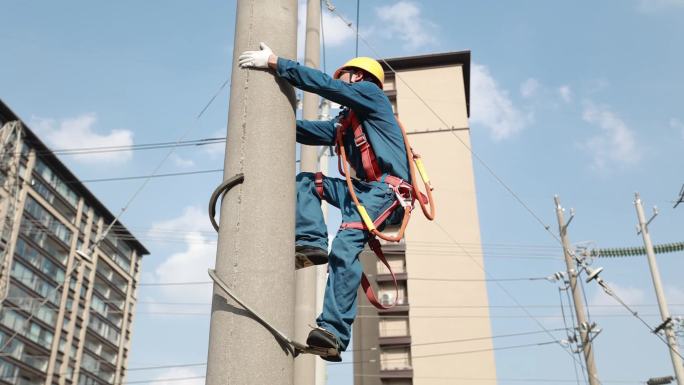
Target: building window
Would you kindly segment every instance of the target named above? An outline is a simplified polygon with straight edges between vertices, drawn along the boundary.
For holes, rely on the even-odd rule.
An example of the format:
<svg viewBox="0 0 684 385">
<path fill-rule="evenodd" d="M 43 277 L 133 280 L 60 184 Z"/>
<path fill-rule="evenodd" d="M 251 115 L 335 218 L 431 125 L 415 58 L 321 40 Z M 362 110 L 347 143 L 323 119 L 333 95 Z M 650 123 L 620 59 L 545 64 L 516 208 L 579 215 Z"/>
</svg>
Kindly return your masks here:
<svg viewBox="0 0 684 385">
<path fill-rule="evenodd" d="M 96 271 L 104 277 L 120 291 L 125 293 L 128 285 L 128 281 L 124 277 L 117 273 L 104 261 L 100 260 L 97 265 Z"/>
<path fill-rule="evenodd" d="M 38 178 L 34 178 L 32 181 L 32 185 L 35 191 L 37 192 L 46 200 L 71 223 L 75 223 L 76 215 L 76 209 L 72 206 L 61 199 L 57 197 L 53 190 Z"/>
<path fill-rule="evenodd" d="M 379 289 L 378 294 L 380 301 L 383 305 L 391 305 L 395 300 L 395 295 L 398 295 L 396 301 L 397 305 L 408 305 L 408 299 L 406 295 L 406 286 L 405 282 L 398 282 L 398 287 L 395 291 L 394 284 L 390 282 L 379 285 Z"/>
<path fill-rule="evenodd" d="M 19 369 L 15 366 L 4 359 L 0 359 L 0 376 L 2 380 L 8 383 L 16 383 L 18 371 Z"/>
<path fill-rule="evenodd" d="M 403 319 L 395 318 L 387 318 L 379 320 L 379 337 L 404 337 L 409 335 L 408 320 L 407 318 Z"/>
<path fill-rule="evenodd" d="M 67 245 L 70 245 L 72 234 L 71 230 L 69 230 L 67 226 L 61 223 L 56 217 L 51 214 L 31 197 L 28 195 L 25 206 L 25 210 L 31 215 L 32 219 L 46 227 L 49 231 L 52 234 Z"/>
<path fill-rule="evenodd" d="M 411 369 L 410 356 L 410 349 L 406 347 L 399 348 L 383 349 L 380 355 L 381 365 L 381 370 L 402 370 Z"/>
<path fill-rule="evenodd" d="M 39 294 L 43 297 L 46 298 L 55 305 L 59 305 L 59 298 L 58 300 L 59 293 L 55 285 L 48 282 L 36 274 L 31 270 L 18 261 L 15 261 L 12 266 L 11 275 L 15 280 Z"/>
<path fill-rule="evenodd" d="M 46 347 L 50 347 L 53 337 L 53 333 L 37 324 L 29 321 L 22 315 L 14 311 L 7 310 L 3 312 L 0 322 L 9 328 L 16 331 L 35 342 Z"/>
<path fill-rule="evenodd" d="M 69 253 L 69 249 L 62 243 L 48 236 L 46 231 L 26 218 L 22 224 L 21 227 L 22 234 L 39 246 L 48 254 L 58 260 L 65 266 Z"/>
<path fill-rule="evenodd" d="M 120 336 L 120 332 L 110 325 L 101 320 L 96 317 L 90 317 L 89 323 L 88 327 L 102 337 L 109 341 L 115 345 L 119 345 Z"/>
<path fill-rule="evenodd" d="M 57 282 L 63 282 L 65 275 L 65 271 L 59 266 L 43 255 L 34 248 L 29 245 L 23 240 L 20 237 L 17 241 L 16 246 L 15 253 L 31 265 L 35 267 L 40 271 Z"/>
<path fill-rule="evenodd" d="M 35 317 L 49 325 L 54 326 L 56 325 L 57 315 L 57 310 L 46 304 L 41 304 L 40 298 L 36 298 L 13 284 L 11 283 L 8 294 L 8 299 L 19 308 L 30 314 L 34 314 Z"/>
<path fill-rule="evenodd" d="M 387 253 L 386 258 L 388 263 L 395 274 L 404 273 L 406 272 L 405 257 L 401 254 L 391 254 Z M 377 260 L 377 274 L 390 274 L 390 272 L 381 260 Z"/>
<path fill-rule="evenodd" d="M 54 189 L 63 198 L 74 208 L 78 206 L 78 195 L 58 176 L 40 159 L 37 159 L 34 171 Z"/>
<path fill-rule="evenodd" d="M 413 385 L 413 383 L 411 379 L 382 379 L 381 385 Z"/>
</svg>

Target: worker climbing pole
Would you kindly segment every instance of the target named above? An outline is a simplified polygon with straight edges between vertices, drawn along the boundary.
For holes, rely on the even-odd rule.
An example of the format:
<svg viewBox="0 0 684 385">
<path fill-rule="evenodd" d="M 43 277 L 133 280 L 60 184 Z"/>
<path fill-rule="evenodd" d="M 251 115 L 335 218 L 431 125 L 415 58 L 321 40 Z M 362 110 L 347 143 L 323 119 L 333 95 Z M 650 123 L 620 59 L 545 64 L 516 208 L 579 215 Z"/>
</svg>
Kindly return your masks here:
<svg viewBox="0 0 684 385">
<path fill-rule="evenodd" d="M 248 306 L 242 306 L 259 319 L 287 345 L 297 353 L 314 353 L 329 361 L 341 361 L 341 353 L 348 346 L 357 309 L 357 288 L 362 285 L 371 303 L 380 308 L 386 308 L 379 303 L 362 271 L 359 255 L 367 243 L 389 269 L 378 239 L 397 242 L 402 239 L 416 199 L 427 218 L 433 220 L 435 212 L 431 185 L 418 154 L 414 153 L 410 146 L 404 129 L 394 115 L 392 107 L 383 90 L 384 72 L 382 67 L 375 59 L 360 57 L 349 60 L 331 76 L 276 55 L 263 41 L 258 50 L 247 50 L 239 56 L 239 67 L 258 70 L 253 72 L 269 71 L 297 88 L 314 93 L 345 106 L 339 116 L 329 121 L 315 121 L 297 120 L 296 125 L 296 138 L 299 143 L 310 145 L 337 146 L 340 172 L 346 179 L 330 178 L 321 173 L 301 172 L 296 179 L 297 199 L 295 237 L 295 269 L 328 263 L 329 272 L 322 313 L 316 320 L 317 326 L 310 331 L 305 345 L 293 341 Z M 343 222 L 328 253 L 328 235 L 321 209 L 321 201 L 326 201 L 341 210 Z M 394 236 L 381 233 L 385 225 L 399 225 L 399 230 Z M 420 191 L 414 170 L 414 162 L 424 183 L 425 194 Z M 236 300 L 235 293 L 228 293 Z"/>
</svg>

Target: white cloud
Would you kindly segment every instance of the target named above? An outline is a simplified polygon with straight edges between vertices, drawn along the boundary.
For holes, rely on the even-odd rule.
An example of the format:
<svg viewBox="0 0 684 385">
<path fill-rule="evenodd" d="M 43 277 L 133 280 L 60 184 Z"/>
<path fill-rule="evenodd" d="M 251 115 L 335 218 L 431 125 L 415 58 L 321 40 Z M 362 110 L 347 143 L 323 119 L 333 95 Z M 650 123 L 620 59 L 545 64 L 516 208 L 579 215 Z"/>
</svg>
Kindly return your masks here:
<svg viewBox="0 0 684 385">
<path fill-rule="evenodd" d="M 399 39 L 405 43 L 404 49 L 409 50 L 413 50 L 436 44 L 435 33 L 437 28 L 435 24 L 422 17 L 420 9 L 416 3 L 408 1 L 401 1 L 389 6 L 383 6 L 376 8 L 377 21 L 383 25 L 381 30 L 385 37 L 390 38 Z"/>
<path fill-rule="evenodd" d="M 520 87 L 520 91 L 521 95 L 525 98 L 529 98 L 535 95 L 539 89 L 540 85 L 540 84 L 537 80 L 533 78 L 530 78 L 526 80 L 526 81 L 522 83 Z"/>
<path fill-rule="evenodd" d="M 684 0 L 639 0 L 638 2 L 637 9 L 642 12 L 653 12 L 666 10 L 676 8 L 684 8 Z"/>
<path fill-rule="evenodd" d="M 43 140 L 53 149 L 63 149 L 120 146 L 131 146 L 133 142 L 133 133 L 129 130 L 116 129 L 107 134 L 96 133 L 93 127 L 97 121 L 97 114 L 89 113 L 72 118 L 60 120 L 32 117 L 31 125 L 39 136 Z M 122 163 L 132 159 L 132 152 L 127 150 L 118 152 L 105 152 L 70 155 L 71 158 L 84 163 Z"/>
<path fill-rule="evenodd" d="M 177 166 L 183 168 L 187 168 L 191 167 L 195 165 L 195 162 L 191 159 L 187 159 L 182 157 L 176 153 L 173 153 L 171 158 Z"/>
<path fill-rule="evenodd" d="M 588 81 L 587 82 L 587 93 L 592 94 L 598 93 L 603 91 L 609 88 L 610 86 L 610 82 L 606 79 L 599 78 L 595 79 L 592 79 Z"/>
<path fill-rule="evenodd" d="M 682 138 L 684 139 L 684 123 L 675 118 L 671 118 L 669 122 L 670 127 L 674 129 L 679 130 L 681 133 Z"/>
<path fill-rule="evenodd" d="M 665 289 L 667 301 L 670 304 L 684 304 L 684 289 L 680 288 L 676 286 L 668 285 Z"/>
<path fill-rule="evenodd" d="M 208 280 L 207 269 L 213 267 L 216 254 L 216 248 L 215 237 L 209 234 L 212 230 L 204 210 L 197 207 L 186 207 L 182 215 L 176 218 L 154 224 L 147 235 L 152 238 L 174 234 L 181 234 L 184 242 L 182 249 L 168 256 L 154 271 L 153 282 L 199 282 Z M 178 302 L 208 302 L 211 297 L 212 285 L 185 285 L 181 286 L 161 286 L 160 289 L 163 296 Z"/>
<path fill-rule="evenodd" d="M 619 303 L 616 299 L 610 296 L 602 290 L 597 290 L 589 302 L 589 306 L 598 308 L 601 314 L 624 314 L 625 310 L 623 307 L 618 307 Z M 641 305 L 645 304 L 645 292 L 641 289 L 634 287 L 624 287 L 614 283 L 609 283 L 609 286 L 617 296 L 629 306 Z"/>
<path fill-rule="evenodd" d="M 321 10 L 323 22 L 322 23 L 323 32 L 326 47 L 338 47 L 350 41 L 354 36 L 354 31 L 349 27 L 338 17 L 332 14 L 323 6 Z M 299 0 L 298 5 L 297 55 L 300 61 L 304 59 L 306 31 L 307 2 L 303 0 Z"/>
<path fill-rule="evenodd" d="M 513 104 L 508 95 L 508 91 L 501 89 L 490 73 L 486 66 L 473 63 L 471 67 L 471 123 L 480 124 L 487 128 L 490 132 L 490 136 L 496 140 L 501 140 L 512 136 L 524 129 L 531 121 L 531 117 L 524 114 L 517 108 Z"/>
<path fill-rule="evenodd" d="M 601 133 L 590 138 L 583 143 L 583 147 L 590 152 L 593 158 L 593 167 L 600 170 L 606 169 L 609 165 L 614 164 L 620 165 L 636 163 L 641 157 L 641 150 L 637 147 L 634 132 L 614 113 L 604 106 L 597 106 L 591 103 L 587 103 L 583 112 L 583 119 L 588 122 L 599 126 Z"/>
<path fill-rule="evenodd" d="M 186 368 L 171 368 L 164 371 L 164 373 L 159 375 L 155 378 L 154 383 L 158 385 L 204 385 L 205 383 L 204 372 L 200 373 L 199 371 L 193 370 Z M 184 380 L 177 380 L 181 378 L 188 378 Z M 202 377 L 200 378 L 192 378 L 194 377 Z"/>
<path fill-rule="evenodd" d="M 572 92 L 570 86 L 566 85 L 564 85 L 558 88 L 558 92 L 563 101 L 567 102 L 565 103 L 570 103 L 572 100 Z"/>
</svg>

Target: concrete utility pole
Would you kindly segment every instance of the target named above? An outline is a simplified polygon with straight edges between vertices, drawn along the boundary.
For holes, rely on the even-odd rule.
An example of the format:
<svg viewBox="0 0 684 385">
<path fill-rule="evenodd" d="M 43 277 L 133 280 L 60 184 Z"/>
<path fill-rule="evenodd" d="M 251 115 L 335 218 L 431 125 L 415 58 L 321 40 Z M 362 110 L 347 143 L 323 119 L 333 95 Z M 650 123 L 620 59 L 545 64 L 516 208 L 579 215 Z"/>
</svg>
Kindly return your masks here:
<svg viewBox="0 0 684 385">
<path fill-rule="evenodd" d="M 296 271 L 295 279 L 296 283 L 295 316 L 295 340 L 302 342 L 306 340 L 309 330 L 308 325 L 313 323 L 316 316 L 317 267 L 310 267 Z M 307 10 L 305 40 L 305 65 L 312 68 L 319 68 L 320 56 L 320 31 L 321 9 L 320 0 L 307 0 Z M 316 385 L 316 355 L 302 355 L 295 360 L 294 369 L 294 383 L 298 385 Z M 300 153 L 300 168 L 302 172 L 316 172 L 318 168 L 318 150 L 317 146 L 302 145 Z M 303 96 L 303 103 L 302 118 L 306 120 L 316 120 L 318 111 L 319 95 L 305 92 Z"/>
<path fill-rule="evenodd" d="M 665 334 L 673 366 L 676 379 L 678 385 L 684 385 L 684 369 L 678 349 L 677 339 L 674 332 L 671 318 L 664 293 L 657 264 L 656 265 L 655 254 L 648 229 L 648 225 L 655 215 L 648 221 L 646 221 L 639 193 L 635 193 L 635 205 L 639 224 L 638 228 L 642 236 L 653 282 L 663 323 L 659 327 Z"/>
<path fill-rule="evenodd" d="M 297 0 L 237 0 L 237 6 L 226 154 L 224 165 L 224 181 L 242 172 L 245 181 L 226 193 L 222 200 L 217 254 L 215 270 L 219 278 L 226 282 L 236 295 L 283 333 L 292 336 L 294 316 L 294 206 L 295 136 L 294 89 L 284 81 L 277 79 L 271 71 L 239 68 L 236 59 L 244 50 L 257 50 L 261 41 L 265 42 L 280 56 L 294 58 L 296 54 Z M 206 381 L 206 385 L 232 385 L 293 384 L 293 358 L 270 332 L 214 285 Z"/>
<path fill-rule="evenodd" d="M 590 385 L 599 385 L 600 383 L 597 374 L 593 353 L 592 343 L 589 337 L 590 326 L 586 318 L 584 307 L 582 301 L 582 291 L 581 287 L 577 285 L 577 279 L 578 273 L 573 256 L 570 252 L 570 243 L 567 234 L 567 227 L 570 222 L 566 223 L 564 218 L 563 209 L 560 204 L 559 196 L 555 196 L 554 199 L 556 207 L 556 213 L 559 226 L 559 232 L 562 242 L 565 261 L 574 304 L 577 322 L 579 326 L 579 330 L 583 352 L 586 364 L 587 373 Z"/>
</svg>

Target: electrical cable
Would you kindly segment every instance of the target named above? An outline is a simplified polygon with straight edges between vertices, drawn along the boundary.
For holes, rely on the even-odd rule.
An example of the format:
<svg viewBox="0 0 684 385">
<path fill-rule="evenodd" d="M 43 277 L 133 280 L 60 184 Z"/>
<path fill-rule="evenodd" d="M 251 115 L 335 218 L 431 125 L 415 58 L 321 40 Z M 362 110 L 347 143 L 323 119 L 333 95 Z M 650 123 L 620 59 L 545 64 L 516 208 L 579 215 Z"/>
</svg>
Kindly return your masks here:
<svg viewBox="0 0 684 385">
<path fill-rule="evenodd" d="M 35 156 L 49 155 L 82 155 L 129 151 L 135 151 L 161 149 L 173 147 L 196 147 L 200 146 L 224 143 L 227 139 L 220 137 L 213 138 L 209 138 L 181 141 L 176 145 L 175 142 L 155 142 L 143 144 L 120 145 L 114 146 L 101 146 L 79 147 L 68 148 L 49 150 L 51 149 L 39 151 L 34 149 Z"/>
<path fill-rule="evenodd" d="M 568 327 L 565 313 L 563 300 L 562 298 L 562 294 L 561 292 L 562 290 L 559 286 L 558 290 L 560 307 L 564 326 L 566 330 L 575 330 L 568 328 Z M 577 364 L 574 360 L 573 363 L 573 367 L 576 380 L 577 384 L 579 385 L 579 375 L 577 369 Z M 572 340 L 577 339 L 573 336 Z M 570 340 L 570 336 L 568 334 L 569 340 Z M 568 341 L 570 343 L 572 343 L 572 341 Z"/>
<path fill-rule="evenodd" d="M 411 360 L 426 358 L 442 357 L 447 356 L 453 356 L 457 355 L 479 353 L 493 351 L 499 351 L 517 349 L 531 347 L 536 347 L 554 344 L 559 344 L 559 341 L 555 340 L 541 342 L 508 346 L 477 349 L 456 352 L 419 355 L 411 356 Z M 370 363 L 375 360 L 359 361 L 352 361 L 331 363 L 327 366 L 338 366 L 362 363 Z M 395 358 L 387 358 L 383 361 L 389 361 L 406 360 L 402 357 Z"/>
<path fill-rule="evenodd" d="M 144 179 L 148 180 L 152 178 L 159 178 L 175 176 L 182 176 L 200 174 L 214 173 L 223 172 L 223 169 L 212 169 L 208 170 L 202 170 L 186 172 L 181 172 L 161 174 L 140 176 L 115 177 L 111 178 L 103 178 L 79 180 L 75 180 L 71 182 L 65 182 L 68 183 L 86 183 L 107 182 L 114 181 L 133 180 Z"/>
<path fill-rule="evenodd" d="M 669 344 L 659 333 L 653 333 L 654 329 L 634 310 L 628 305 L 618 296 L 613 292 L 603 280 L 600 280 L 598 283 L 604 290 L 607 294 L 615 299 L 626 309 L 630 312 L 632 316 L 636 317 L 642 323 L 667 346 L 669 350 L 670 350 L 684 360 L 684 357 L 678 350 L 671 346 Z"/>
<path fill-rule="evenodd" d="M 574 338 L 576 348 L 574 352 L 580 358 L 576 361 L 580 365 L 582 376 L 585 383 L 589 382 L 586 375 L 586 369 L 585 364 L 583 360 L 585 360 L 584 356 L 579 354 L 580 350 L 580 345 L 584 343 L 584 341 L 581 341 L 581 332 L 579 340 L 575 333 Z M 568 303 L 568 307 L 570 308 L 570 312 L 576 314 L 576 309 L 572 300 L 570 296 L 571 285 L 569 280 L 564 281 L 565 287 L 561 290 L 565 292 Z M 575 321 L 575 317 L 569 316 L 572 324 L 573 330 L 579 331 L 579 325 Z"/>
</svg>

